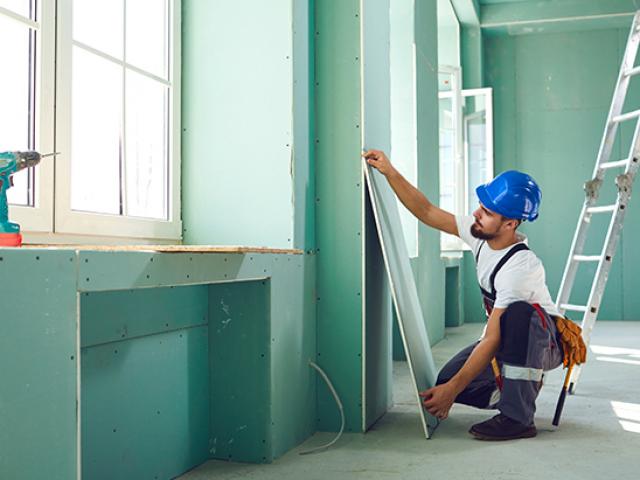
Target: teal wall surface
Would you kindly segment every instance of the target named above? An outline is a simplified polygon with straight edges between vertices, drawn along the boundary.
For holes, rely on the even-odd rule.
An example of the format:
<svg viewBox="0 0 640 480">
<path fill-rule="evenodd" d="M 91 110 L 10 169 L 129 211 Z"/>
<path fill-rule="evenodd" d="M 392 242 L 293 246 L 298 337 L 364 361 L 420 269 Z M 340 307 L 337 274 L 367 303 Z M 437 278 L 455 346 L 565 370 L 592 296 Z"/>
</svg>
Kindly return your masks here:
<svg viewBox="0 0 640 480">
<path fill-rule="evenodd" d="M 310 436 L 315 430 L 316 376 L 308 361 L 315 358 L 314 257 L 295 252 L 291 254 L 159 253 L 149 252 L 0 249 L 0 280 L 11 299 L 0 322 L 0 364 L 9 365 L 0 384 L 0 478 L 41 479 L 44 473 L 51 479 L 94 478 L 172 478 L 210 458 L 254 462 L 270 462 Z"/>
<path fill-rule="evenodd" d="M 308 377 L 313 381 L 312 400 L 306 397 L 292 410 L 289 402 L 278 402 L 271 407 L 277 413 L 275 427 L 284 434 L 274 439 L 273 452 L 276 457 L 315 431 L 316 405 L 315 396 L 316 374 L 308 367 L 308 361 L 316 358 L 316 240 L 315 122 L 313 85 L 315 64 L 314 1 L 298 0 L 215 2 L 204 0 L 183 0 L 182 53 L 182 196 L 184 244 L 223 244 L 297 248 L 305 250 L 304 269 L 291 280 L 300 281 L 298 290 L 303 301 L 301 315 L 277 319 L 285 326 L 286 343 L 275 343 L 274 365 L 285 365 L 290 378 Z M 328 396 L 333 417 L 338 416 L 334 401 Z M 300 356 L 300 362 L 289 362 L 290 355 Z"/>
<path fill-rule="evenodd" d="M 313 243 L 313 204 L 314 190 L 312 153 L 309 133 L 312 128 L 310 84 L 314 38 L 308 34 L 312 11 L 308 1 L 296 0 L 217 2 L 201 0 L 184 0 L 182 6 L 182 205 L 185 243 L 202 244 L 254 245 L 284 248 L 305 248 Z"/>
<path fill-rule="evenodd" d="M 417 128 L 418 187 L 432 201 L 439 199 L 439 159 L 438 110 L 438 82 L 437 69 L 438 61 L 437 38 L 437 21 L 436 2 L 428 0 L 416 0 L 415 5 L 416 78 Z M 415 267 L 419 296 L 429 338 L 433 345 L 444 337 L 445 314 L 444 309 L 444 285 L 445 281 L 444 264 L 441 259 L 440 242 L 440 232 L 420 223 L 418 234 L 418 256 Z"/>
<path fill-rule="evenodd" d="M 494 119 L 495 173 L 514 168 L 528 172 L 540 183 L 543 195 L 540 217 L 535 223 L 523 225 L 522 231 L 530 237 L 530 245 L 545 264 L 548 285 L 554 299 L 559 286 L 570 245 L 584 197 L 582 184 L 591 177 L 628 33 L 627 28 L 510 36 L 487 36 L 484 41 L 485 85 L 494 88 Z M 632 197 L 623 232 L 613 264 L 599 317 L 603 320 L 640 319 L 640 302 L 634 293 L 638 280 L 634 270 L 640 259 L 637 249 L 633 247 L 640 235 L 640 209 L 637 198 Z M 601 248 L 609 216 L 594 219 L 585 254 L 597 254 Z M 579 270 L 571 303 L 586 302 L 594 267 L 584 266 Z M 624 159 L 630 143 L 631 125 L 624 125 L 620 130 L 611 160 Z M 630 87 L 625 112 L 640 107 L 639 81 L 635 78 Z M 609 174 L 599 204 L 605 204 L 614 199 L 613 175 Z"/>
<path fill-rule="evenodd" d="M 73 252 L 36 253 L 26 254 L 15 249 L 0 249 L 0 280 L 3 304 L 0 320 L 0 363 L 2 370 L 0 385 L 0 479 L 41 479 L 45 471 L 47 479 L 64 480 L 76 478 L 77 466 L 77 424 L 76 419 L 77 369 L 80 361 L 76 346 L 77 318 L 76 314 L 77 298 L 75 293 L 77 260 Z M 55 271 L 55 281 L 51 280 Z"/>
<path fill-rule="evenodd" d="M 360 2 L 356 0 L 326 0 L 316 2 L 315 23 L 316 47 L 315 84 L 316 134 L 316 217 L 318 317 L 317 360 L 333 381 L 344 405 L 347 431 L 362 431 L 362 416 L 363 284 L 363 249 L 362 240 L 363 194 L 362 168 L 360 160 L 361 144 L 361 81 Z M 326 388 L 318 386 L 318 430 L 339 430 L 340 419 L 335 402 Z"/>
<path fill-rule="evenodd" d="M 80 296 L 82 333 L 81 344 L 81 409 L 83 477 L 95 479 L 126 478 L 170 478 L 204 462 L 209 458 L 210 419 L 209 402 L 210 383 L 208 359 L 209 355 L 207 297 L 207 286 L 182 287 L 84 293 Z"/>
</svg>

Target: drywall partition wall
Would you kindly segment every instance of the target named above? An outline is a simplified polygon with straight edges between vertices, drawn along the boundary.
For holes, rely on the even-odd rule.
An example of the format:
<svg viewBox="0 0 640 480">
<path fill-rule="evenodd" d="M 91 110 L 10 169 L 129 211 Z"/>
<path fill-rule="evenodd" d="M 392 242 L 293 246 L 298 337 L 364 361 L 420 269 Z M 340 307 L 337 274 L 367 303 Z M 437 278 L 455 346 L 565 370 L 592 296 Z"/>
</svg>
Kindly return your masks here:
<svg viewBox="0 0 640 480">
<path fill-rule="evenodd" d="M 368 430 L 391 406 L 393 399 L 392 358 L 392 329 L 393 311 L 388 279 L 382 255 L 382 249 L 376 228 L 375 220 L 370 198 L 366 195 L 364 212 L 365 250 L 365 290 L 366 312 L 364 324 L 363 373 L 364 384 L 363 395 L 363 430 Z"/>
<path fill-rule="evenodd" d="M 307 363 L 315 355 L 314 272 L 313 257 L 296 252 L 157 253 L 144 246 L 145 251 L 103 251 L 44 249 L 0 249 L 0 283 L 6 286 L 5 316 L 0 317 L 0 360 L 7 368 L 0 384 L 0 478 L 41 479 L 44 470 L 50 479 L 79 479 L 83 470 L 98 478 L 116 470 L 124 477 L 169 478 L 169 473 L 207 458 L 230 458 L 242 461 L 268 462 L 305 440 L 315 431 L 316 376 Z M 210 384 L 237 397 L 218 395 L 215 402 L 209 402 Z M 212 453 L 213 439 L 225 437 L 230 444 Z M 251 346 L 226 352 L 233 357 L 226 365 L 223 356 L 225 346 Z M 226 412 L 233 412 L 229 421 L 216 422 Z M 252 382 L 250 388 L 239 385 L 239 378 Z M 234 374 L 227 377 L 218 370 L 223 366 Z M 220 328 L 210 338 L 208 327 Z M 219 437 L 208 435 L 212 425 Z M 264 408 L 251 408 L 258 399 Z M 217 369 L 209 376 L 209 365 Z"/>
<path fill-rule="evenodd" d="M 324 0 L 315 2 L 316 74 L 315 82 L 316 140 L 316 231 L 317 255 L 317 361 L 332 381 L 344 405 L 346 420 L 346 431 L 362 431 L 362 415 L 363 283 L 363 245 L 362 230 L 363 208 L 362 172 L 360 158 L 362 145 L 361 132 L 361 47 L 360 0 Z M 319 430 L 339 430 L 340 416 L 335 401 L 321 379 L 318 379 L 317 417 Z"/>
<path fill-rule="evenodd" d="M 395 0 L 390 3 L 390 50 L 391 120 L 391 147 L 389 156 L 395 166 L 410 183 L 417 184 L 417 159 L 416 144 L 417 140 L 416 121 L 415 78 L 414 13 L 414 0 Z M 418 220 L 398 200 L 398 205 L 408 250 L 411 257 L 418 257 Z"/>
<path fill-rule="evenodd" d="M 423 409 L 418 393 L 435 385 L 437 374 L 437 370 L 431 352 L 430 344 L 425 325 L 425 318 L 421 309 L 405 243 L 402 232 L 394 194 L 385 177 L 363 162 L 368 190 L 371 200 L 391 288 L 397 318 L 415 389 L 416 407 L 420 414 L 425 435 L 428 439 L 439 421 Z"/>
<path fill-rule="evenodd" d="M 625 28 L 532 35 L 490 36 L 485 37 L 485 77 L 488 85 L 494 88 L 495 128 L 495 172 L 516 168 L 529 172 L 540 184 L 543 196 L 539 220 L 523 227 L 530 239 L 529 244 L 544 263 L 552 298 L 556 296 L 580 210 L 584 200 L 583 183 L 591 177 L 614 87 L 629 31 Z M 640 233 L 640 201 L 635 191 L 628 208 L 624 226 L 603 299 L 599 319 L 634 320 L 640 318 L 640 301 L 636 292 L 640 286 L 636 272 L 640 256 L 636 247 Z M 585 300 L 594 266 L 586 265 L 578 273 L 571 303 L 578 304 Z M 621 125 L 621 133 L 614 147 L 612 160 L 623 159 L 632 134 L 632 125 Z M 591 244 L 585 254 L 598 254 L 598 230 L 603 237 L 605 216 L 595 219 L 590 229 Z M 635 78 L 630 85 L 625 111 L 637 109 L 640 102 L 640 79 Z M 602 205 L 611 199 L 613 175 L 608 173 L 607 188 L 603 186 Z"/>
<path fill-rule="evenodd" d="M 266 245 L 272 247 L 291 248 L 294 240 L 294 199 L 304 201 L 304 192 L 294 188 L 294 111 L 304 114 L 304 107 L 293 100 L 293 0 L 257 0 L 229 1 L 186 0 L 182 4 L 183 9 L 182 76 L 182 194 L 185 243 L 229 245 Z M 305 145 L 302 141 L 298 151 L 302 162 L 309 160 Z M 304 176 L 303 167 L 296 172 Z"/>
<path fill-rule="evenodd" d="M 78 439 L 76 409 L 77 387 L 76 374 L 80 356 L 76 349 L 76 278 L 77 262 L 74 252 L 59 252 L 48 254 L 19 255 L 20 249 L 0 249 L 0 282 L 3 302 L 0 320 L 0 363 L 1 367 L 0 398 L 0 478 L 34 480 L 45 477 L 54 480 L 67 480 L 76 478 L 77 468 Z"/>
<path fill-rule="evenodd" d="M 315 216 L 314 147 L 313 141 L 315 132 L 313 106 L 314 48 L 314 36 L 312 31 L 314 23 L 314 0 L 292 0 L 293 8 L 293 150 L 292 164 L 294 185 L 294 230 L 293 247 L 310 251 L 315 247 Z"/>
<path fill-rule="evenodd" d="M 416 102 L 418 181 L 417 187 L 432 201 L 437 202 L 439 198 L 438 82 L 437 21 L 436 2 L 429 0 L 415 0 L 416 85 Z M 433 345 L 444 337 L 445 313 L 445 294 L 444 290 L 445 278 L 444 265 L 440 257 L 440 232 L 420 223 L 418 245 L 419 255 L 416 265 L 416 282 L 422 310 L 427 315 L 429 320 L 426 325 L 428 335 Z"/>
<path fill-rule="evenodd" d="M 209 342 L 210 406 L 211 424 L 208 450 L 210 458 L 257 463 L 269 462 L 273 459 L 272 450 L 272 425 L 270 412 L 272 405 L 264 399 L 272 396 L 270 377 L 271 361 L 271 335 L 269 310 L 270 284 L 268 280 L 215 285 L 209 286 Z"/>
<path fill-rule="evenodd" d="M 210 422 L 209 340 L 208 290 L 206 285 L 137 289 L 102 292 L 85 292 L 80 295 L 81 341 L 81 407 L 82 477 L 96 480 L 118 478 L 172 478 L 206 461 L 209 457 Z"/>
<path fill-rule="evenodd" d="M 638 5 L 635 0 L 569 0 L 544 2 L 534 1 L 510 1 L 480 0 L 480 12 L 481 24 L 483 31 L 492 34 L 540 34 L 624 27 L 630 23 Z"/>
<path fill-rule="evenodd" d="M 438 40 L 438 58 L 440 64 L 455 67 L 461 67 L 461 56 L 460 25 L 457 17 L 450 0 L 437 0 L 437 18 Z"/>
<path fill-rule="evenodd" d="M 391 305 L 389 287 L 385 274 L 380 242 L 373 219 L 371 205 L 366 200 L 363 212 L 363 226 L 365 241 L 363 252 L 365 260 L 365 284 L 363 372 L 364 385 L 363 392 L 363 430 L 367 429 L 390 408 L 392 397 Z M 391 90 L 390 59 L 390 0 L 363 0 L 361 4 L 362 34 L 362 137 L 364 149 L 374 148 L 389 152 L 391 148 Z M 368 196 L 363 188 L 363 196 Z M 398 222 L 400 230 L 402 225 Z"/>
</svg>

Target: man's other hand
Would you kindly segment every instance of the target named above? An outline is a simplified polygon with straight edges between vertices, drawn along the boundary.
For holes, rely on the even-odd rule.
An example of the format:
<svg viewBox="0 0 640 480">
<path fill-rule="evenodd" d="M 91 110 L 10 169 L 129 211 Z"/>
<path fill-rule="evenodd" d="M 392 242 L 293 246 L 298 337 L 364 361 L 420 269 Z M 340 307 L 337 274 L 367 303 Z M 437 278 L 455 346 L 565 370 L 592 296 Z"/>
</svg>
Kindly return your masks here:
<svg viewBox="0 0 640 480">
<path fill-rule="evenodd" d="M 395 171 L 388 158 L 383 151 L 375 150 L 368 150 L 361 155 L 366 159 L 367 163 L 377 169 L 381 173 L 386 176 L 389 175 Z"/>
<path fill-rule="evenodd" d="M 419 393 L 420 397 L 423 399 L 422 403 L 429 413 L 441 420 L 446 419 L 453 404 L 456 397 L 456 393 L 454 388 L 449 383 L 445 383 L 431 388 Z"/>
</svg>

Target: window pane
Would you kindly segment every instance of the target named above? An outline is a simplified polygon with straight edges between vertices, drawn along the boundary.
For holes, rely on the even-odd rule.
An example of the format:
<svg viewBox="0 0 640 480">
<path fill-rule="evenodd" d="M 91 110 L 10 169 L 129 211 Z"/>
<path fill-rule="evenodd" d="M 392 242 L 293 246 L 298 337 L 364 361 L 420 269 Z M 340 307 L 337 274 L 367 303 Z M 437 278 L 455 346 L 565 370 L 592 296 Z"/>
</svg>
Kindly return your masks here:
<svg viewBox="0 0 640 480">
<path fill-rule="evenodd" d="M 33 7 L 33 0 L 0 0 L 0 7 L 3 7 L 25 17 L 32 19 L 35 19 L 35 10 Z"/>
<path fill-rule="evenodd" d="M 126 86 L 126 205 L 125 214 L 132 216 L 167 219 L 168 179 L 168 88 L 154 80 L 131 71 L 127 71 Z"/>
<path fill-rule="evenodd" d="M 479 202 L 475 190 L 476 186 L 487 182 L 488 173 L 486 135 L 486 118 L 483 114 L 481 117 L 476 117 L 468 121 L 467 125 L 469 182 L 468 187 L 469 209 L 469 213 L 473 212 L 477 207 Z"/>
<path fill-rule="evenodd" d="M 4 65 L 11 65 L 0 77 L 0 150 L 28 150 L 32 145 L 31 135 L 33 122 L 34 106 L 32 99 L 33 55 L 30 38 L 32 35 L 28 27 L 0 14 L 0 57 Z M 33 205 L 29 193 L 30 177 L 34 173 L 27 171 L 23 171 L 13 176 L 14 186 L 8 192 L 8 199 L 11 204 Z"/>
<path fill-rule="evenodd" d="M 123 41 L 124 5 L 122 0 L 73 0 L 73 39 L 83 43 L 102 52 L 122 60 L 123 56 Z"/>
<path fill-rule="evenodd" d="M 127 10 L 127 30 L 126 61 L 157 76 L 168 79 L 168 57 L 169 53 L 168 42 L 169 38 L 168 5 L 168 0 L 127 0 L 126 4 Z"/>
<path fill-rule="evenodd" d="M 78 47 L 73 47 L 72 100 L 72 154 L 71 203 L 72 209 L 102 213 L 119 214 L 121 209 L 120 192 L 120 163 L 122 112 L 122 67 L 85 51 Z"/>
</svg>

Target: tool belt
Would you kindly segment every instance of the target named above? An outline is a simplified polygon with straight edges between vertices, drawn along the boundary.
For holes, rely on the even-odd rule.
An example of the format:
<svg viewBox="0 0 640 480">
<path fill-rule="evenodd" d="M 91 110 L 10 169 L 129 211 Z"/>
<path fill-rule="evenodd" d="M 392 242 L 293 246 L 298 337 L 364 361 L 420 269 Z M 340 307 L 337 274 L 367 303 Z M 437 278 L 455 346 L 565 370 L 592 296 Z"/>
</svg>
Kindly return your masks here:
<svg viewBox="0 0 640 480">
<path fill-rule="evenodd" d="M 581 335 L 582 331 L 581 327 L 569 319 L 564 317 L 556 316 L 554 318 L 558 335 L 558 339 L 561 345 L 563 352 L 563 364 L 565 368 L 570 366 L 582 364 L 586 361 L 586 356 L 587 352 L 585 343 Z"/>
</svg>

